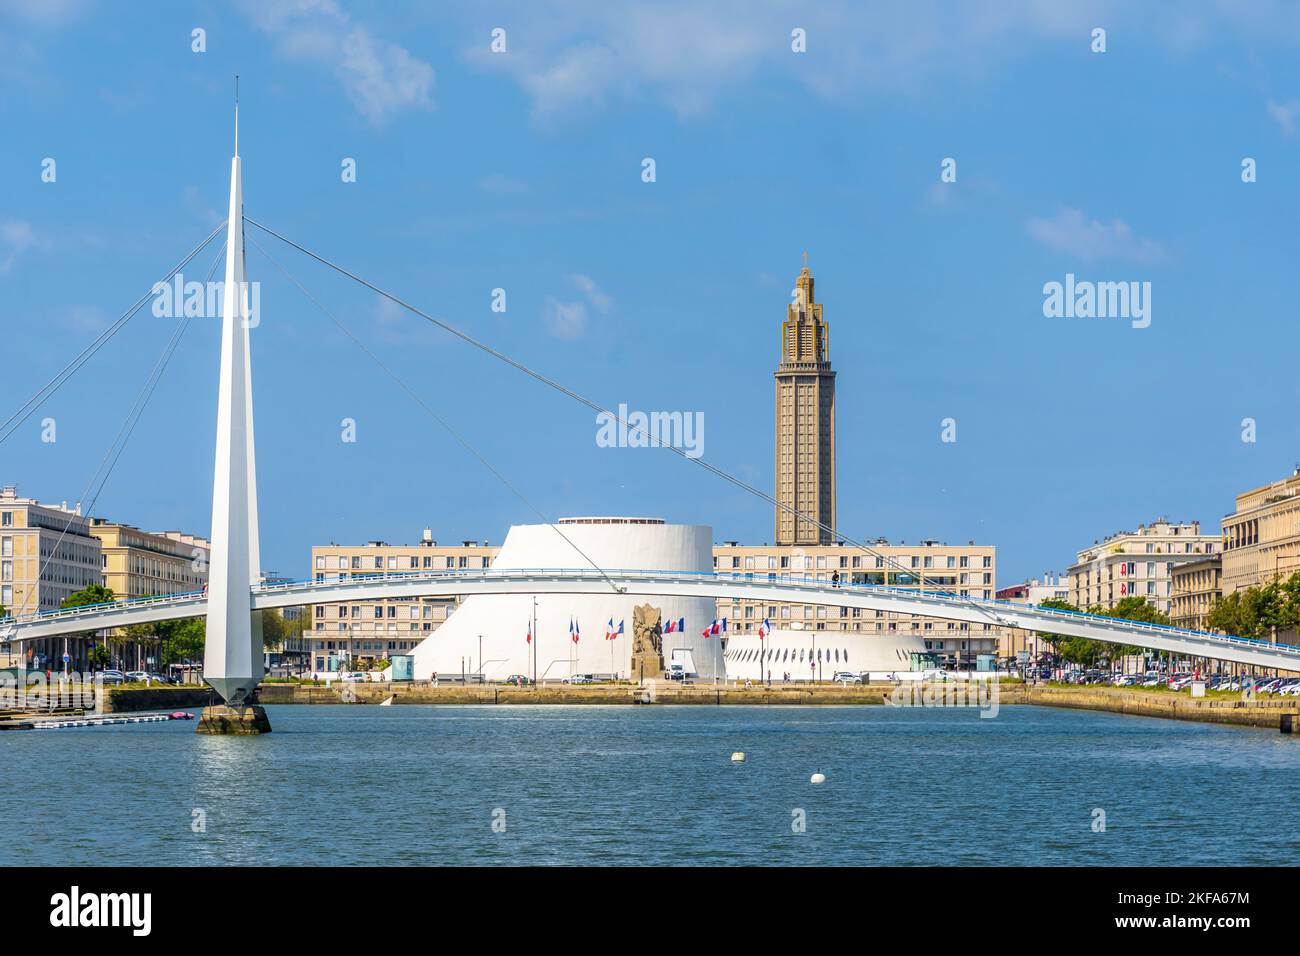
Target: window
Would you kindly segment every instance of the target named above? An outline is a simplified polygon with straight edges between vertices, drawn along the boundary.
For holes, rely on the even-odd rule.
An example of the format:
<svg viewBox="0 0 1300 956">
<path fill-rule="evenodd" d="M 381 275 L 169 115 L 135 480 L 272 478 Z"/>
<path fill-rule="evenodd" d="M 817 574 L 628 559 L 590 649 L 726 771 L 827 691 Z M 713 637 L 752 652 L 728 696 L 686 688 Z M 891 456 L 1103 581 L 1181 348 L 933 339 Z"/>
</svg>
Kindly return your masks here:
<svg viewBox="0 0 1300 956">
<path fill-rule="evenodd" d="M 0 512 L 0 526 L 9 527 L 13 526 L 13 512 L 9 511 Z"/>
</svg>

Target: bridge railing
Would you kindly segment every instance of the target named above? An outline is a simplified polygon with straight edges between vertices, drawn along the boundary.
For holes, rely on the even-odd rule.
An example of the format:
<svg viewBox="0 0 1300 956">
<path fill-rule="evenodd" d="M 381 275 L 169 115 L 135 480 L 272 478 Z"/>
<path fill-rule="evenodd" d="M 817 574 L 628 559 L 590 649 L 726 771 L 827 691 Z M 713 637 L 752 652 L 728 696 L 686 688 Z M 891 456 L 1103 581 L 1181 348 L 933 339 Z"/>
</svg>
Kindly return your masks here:
<svg viewBox="0 0 1300 956">
<path fill-rule="evenodd" d="M 533 579 L 549 577 L 602 579 L 626 576 L 657 578 L 666 581 L 727 580 L 742 583 L 791 587 L 819 593 L 847 590 L 891 594 L 922 602 L 943 605 L 977 605 L 992 612 L 1017 613 L 1027 611 L 1071 621 L 1081 621 L 1136 635 L 1158 631 L 1174 636 L 1187 637 L 1230 644 L 1269 648 L 1300 655 L 1300 647 L 1255 639 L 1147 622 L 1132 621 L 1084 612 L 967 596 L 945 591 L 923 591 L 916 587 L 903 587 L 842 581 L 838 584 L 810 579 L 806 575 L 740 571 L 667 571 L 660 569 L 608 569 L 601 571 L 588 568 L 447 569 L 404 571 L 377 571 L 373 573 L 329 576 L 321 581 L 286 582 L 254 588 L 265 591 L 303 589 L 309 591 L 315 588 L 400 579 Z M 1005 626 L 1017 626 L 1003 621 Z"/>
<path fill-rule="evenodd" d="M 8 614 L 0 619 L 0 624 L 19 624 L 77 616 L 93 611 L 97 612 L 112 609 L 134 608 L 144 605 L 189 601 L 207 594 L 205 589 L 166 595 L 154 595 L 64 608 L 50 609 L 17 616 Z"/>
<path fill-rule="evenodd" d="M 582 578 L 600 580 L 636 577 L 683 583 L 720 580 L 763 586 L 775 586 L 822 595 L 835 591 L 869 592 L 895 595 L 916 602 L 943 607 L 959 605 L 983 608 L 1005 626 L 1019 626 L 1000 619 L 997 615 L 1026 612 L 1067 621 L 1084 622 L 1134 636 L 1156 632 L 1231 645 L 1267 648 L 1300 655 L 1300 647 L 1243 637 L 1118 618 L 1090 613 L 967 596 L 945 591 L 926 591 L 917 586 L 905 587 L 841 581 L 836 583 L 813 579 L 804 574 L 725 570 L 705 571 L 666 571 L 662 569 L 609 569 L 602 571 L 589 568 L 508 568 L 381 570 L 366 573 L 329 575 L 321 579 L 251 585 L 255 593 L 301 592 L 305 595 L 324 588 L 364 586 L 378 582 L 433 580 L 564 579 Z M 11 624 L 98 615 L 102 612 L 164 603 L 192 601 L 207 594 L 205 589 L 194 591 L 37 612 L 28 616 L 0 618 L 0 623 Z"/>
</svg>

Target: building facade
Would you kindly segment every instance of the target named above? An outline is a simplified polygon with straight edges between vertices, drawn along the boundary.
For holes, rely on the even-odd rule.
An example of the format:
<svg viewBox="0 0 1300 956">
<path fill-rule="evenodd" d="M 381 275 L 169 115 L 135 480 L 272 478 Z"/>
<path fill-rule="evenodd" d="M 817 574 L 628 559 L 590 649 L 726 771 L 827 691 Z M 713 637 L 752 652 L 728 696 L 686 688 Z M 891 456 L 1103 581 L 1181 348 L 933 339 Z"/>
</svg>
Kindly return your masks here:
<svg viewBox="0 0 1300 956">
<path fill-rule="evenodd" d="M 878 540 L 866 551 L 843 542 L 807 547 L 755 546 L 729 542 L 714 545 L 714 566 L 716 573 L 754 575 L 757 581 L 790 574 L 821 583 L 880 585 L 954 594 L 981 599 L 993 599 L 996 589 L 996 547 L 985 545 L 952 546 L 928 539 L 917 545 L 893 544 Z M 728 631 L 743 635 L 755 632 L 765 617 L 774 628 L 790 628 L 797 622 L 803 630 L 855 632 L 886 637 L 908 635 L 924 642 L 924 648 L 945 666 L 969 666 L 979 655 L 997 653 L 1003 629 L 993 624 L 972 624 L 845 607 L 723 600 L 718 600 L 718 616 L 728 618 Z"/>
<path fill-rule="evenodd" d="M 1300 468 L 1291 475 L 1268 485 L 1245 492 L 1236 497 L 1236 510 L 1223 518 L 1222 551 L 1222 589 L 1225 594 L 1278 579 L 1284 580 L 1300 569 Z"/>
<path fill-rule="evenodd" d="M 1171 623 L 1177 626 L 1197 630 L 1209 630 L 1206 619 L 1213 605 L 1223 594 L 1222 581 L 1222 565 L 1223 555 L 1213 554 L 1198 560 L 1177 564 L 1173 571 L 1173 594 Z"/>
<path fill-rule="evenodd" d="M 806 263 L 796 280 L 795 302 L 787 306 L 787 316 L 782 328 L 781 360 L 775 374 L 775 479 L 776 485 L 775 540 L 780 546 L 832 544 L 836 519 L 835 422 L 835 374 L 830 365 L 828 333 L 821 304 L 815 301 L 813 278 Z M 796 519 L 789 509 L 794 509 L 816 520 Z"/>
<path fill-rule="evenodd" d="M 1157 610 L 1171 615 L 1173 602 L 1173 574 L 1177 566 L 1218 552 L 1221 540 L 1218 534 L 1202 534 L 1199 522 L 1171 522 L 1163 517 L 1147 525 L 1139 525 L 1136 531 L 1118 532 L 1078 552 L 1076 562 L 1067 572 L 1070 588 L 1070 602 L 1083 611 L 1096 606 L 1108 610 L 1127 597 L 1142 597 Z"/>
<path fill-rule="evenodd" d="M 80 507 L 69 508 L 66 502 L 55 506 L 19 496 L 15 486 L 0 488 L 0 603 L 8 614 L 15 616 L 57 609 L 69 596 L 91 585 L 102 583 L 101 543 L 90 531 L 90 521 L 80 513 Z M 84 669 L 91 639 L 89 635 L 69 636 L 25 643 L 21 651 L 0 646 L 6 664 L 24 663 L 32 667 L 62 666 L 62 655 L 69 654 L 71 668 Z"/>
<path fill-rule="evenodd" d="M 103 584 L 119 599 L 180 594 L 202 590 L 207 583 L 210 543 L 204 538 L 179 532 L 145 532 L 133 526 L 92 517 L 89 527 L 90 534 L 99 539 L 101 547 Z"/>
<path fill-rule="evenodd" d="M 117 599 L 130 599 L 201 591 L 207 583 L 210 547 L 207 539 L 179 532 L 147 532 L 133 526 L 92 517 L 88 531 L 101 542 L 103 583 Z M 161 667 L 161 647 L 157 642 L 137 639 L 124 628 L 103 632 L 111 666 L 134 670 L 158 671 Z"/>
<path fill-rule="evenodd" d="M 395 654 L 410 654 L 427 637 L 449 619 L 460 604 L 460 598 L 398 599 L 319 605 L 309 608 L 309 653 L 311 670 L 322 673 L 384 660 Z M 379 540 L 358 546 L 331 544 L 311 547 L 311 576 L 317 581 L 420 571 L 481 569 L 491 567 L 500 548 L 469 539 L 457 545 L 440 545 L 426 528 L 418 545 L 392 545 Z"/>
</svg>

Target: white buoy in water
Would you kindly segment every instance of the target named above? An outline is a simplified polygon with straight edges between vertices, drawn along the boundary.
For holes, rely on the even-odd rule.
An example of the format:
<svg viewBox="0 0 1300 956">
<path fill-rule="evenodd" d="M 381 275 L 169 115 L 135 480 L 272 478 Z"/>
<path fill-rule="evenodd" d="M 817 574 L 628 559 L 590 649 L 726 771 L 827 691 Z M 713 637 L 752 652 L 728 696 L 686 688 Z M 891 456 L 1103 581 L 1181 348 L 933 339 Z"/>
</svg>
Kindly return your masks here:
<svg viewBox="0 0 1300 956">
<path fill-rule="evenodd" d="M 826 778 L 824 774 L 820 773 L 814 773 L 810 779 L 810 783 L 815 784 L 821 784 L 825 782 Z"/>
<path fill-rule="evenodd" d="M 378 706 L 392 706 L 395 694 L 394 696 L 390 696 L 381 702 Z"/>
<path fill-rule="evenodd" d="M 744 752 L 738 752 L 733 752 L 731 759 L 732 762 L 744 762 L 746 758 Z"/>
</svg>

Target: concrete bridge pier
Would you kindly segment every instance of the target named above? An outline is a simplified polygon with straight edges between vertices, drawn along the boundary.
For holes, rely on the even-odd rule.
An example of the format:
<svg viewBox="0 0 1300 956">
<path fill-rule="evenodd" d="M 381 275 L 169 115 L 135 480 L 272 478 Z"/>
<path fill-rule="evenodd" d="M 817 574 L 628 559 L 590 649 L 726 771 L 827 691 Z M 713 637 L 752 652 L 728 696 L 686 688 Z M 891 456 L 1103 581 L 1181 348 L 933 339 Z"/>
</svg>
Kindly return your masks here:
<svg viewBox="0 0 1300 956">
<path fill-rule="evenodd" d="M 259 735 L 272 732 L 269 720 L 263 707 L 256 704 L 239 704 L 220 704 L 203 707 L 195 733 L 210 735 Z"/>
</svg>

